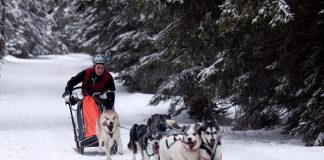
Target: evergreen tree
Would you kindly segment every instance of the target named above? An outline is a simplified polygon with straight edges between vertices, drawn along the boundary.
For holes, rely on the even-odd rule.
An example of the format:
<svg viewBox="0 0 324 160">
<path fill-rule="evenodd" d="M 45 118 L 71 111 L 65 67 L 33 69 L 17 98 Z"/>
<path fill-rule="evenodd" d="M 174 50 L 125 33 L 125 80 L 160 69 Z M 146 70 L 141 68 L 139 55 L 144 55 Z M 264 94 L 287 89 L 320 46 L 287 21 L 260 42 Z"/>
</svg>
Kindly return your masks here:
<svg viewBox="0 0 324 160">
<path fill-rule="evenodd" d="M 5 48 L 4 33 L 4 29 L 5 29 L 4 25 L 5 17 L 5 8 L 4 4 L 5 6 L 4 0 L 1 0 L 0 7 L 0 20 L 1 18 L 0 23 L 0 59 L 5 55 L 5 51 L 4 53 Z"/>
<path fill-rule="evenodd" d="M 57 24 L 52 18 L 50 12 L 52 6 L 47 5 L 47 1 L 20 0 L 14 0 L 10 1 L 5 1 L 5 7 L 6 13 L 2 16 L 5 16 L 4 27 L 4 36 L 6 48 L 5 53 L 19 57 L 32 57 L 36 55 L 57 54 L 66 54 L 68 50 L 63 42 L 58 38 L 61 32 L 51 30 Z"/>
</svg>

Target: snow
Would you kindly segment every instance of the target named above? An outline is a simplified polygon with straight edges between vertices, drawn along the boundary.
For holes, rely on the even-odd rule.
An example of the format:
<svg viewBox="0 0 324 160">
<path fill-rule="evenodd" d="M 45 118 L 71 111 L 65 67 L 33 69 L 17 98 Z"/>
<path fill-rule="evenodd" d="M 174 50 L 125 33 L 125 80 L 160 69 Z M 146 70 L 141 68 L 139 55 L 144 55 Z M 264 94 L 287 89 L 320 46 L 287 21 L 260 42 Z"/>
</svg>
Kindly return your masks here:
<svg viewBox="0 0 324 160">
<path fill-rule="evenodd" d="M 129 37 L 133 35 L 136 31 L 134 30 L 130 31 L 124 33 L 117 36 L 117 38 L 122 39 L 128 38 Z"/>
<path fill-rule="evenodd" d="M 324 9 L 321 9 L 318 14 L 324 14 Z"/>
<path fill-rule="evenodd" d="M 83 160 L 105 160 L 105 155 L 96 148 L 85 148 L 85 155 L 81 155 L 74 150 L 73 132 L 68 107 L 64 105 L 61 95 L 65 87 L 67 80 L 83 69 L 91 65 L 91 60 L 89 56 L 84 54 L 70 54 L 62 56 L 63 55 L 40 56 L 35 59 L 20 59 L 10 56 L 5 56 L 1 64 L 0 91 L 0 106 L 1 110 L 0 115 L 0 160 L 15 160 L 19 159 L 28 160 L 70 160 L 74 159 Z M 264 130 L 240 132 L 232 132 L 230 128 L 223 126 L 223 143 L 222 147 L 224 160 L 293 160 L 297 159 L 310 160 L 323 160 L 324 149 L 320 147 L 306 147 L 301 143 L 300 139 L 288 139 L 280 134 L 280 129 L 270 131 Z M 128 132 L 125 128 L 129 128 L 135 123 L 144 123 L 151 114 L 167 112 L 168 103 L 153 107 L 147 105 L 153 95 L 149 94 L 133 93 L 127 93 L 126 89 L 121 83 L 116 81 L 116 110 L 120 113 L 122 127 L 121 131 L 124 148 L 124 155 L 113 155 L 112 160 L 131 160 L 132 154 L 126 147 L 129 139 Z"/>
<path fill-rule="evenodd" d="M 159 61 L 163 58 L 161 58 L 165 52 L 163 51 L 155 53 L 154 53 L 150 55 L 142 57 L 139 61 L 140 61 L 141 66 L 143 66 L 147 64 L 149 64 L 155 61 Z"/>
<path fill-rule="evenodd" d="M 207 79 L 212 75 L 213 75 L 220 70 L 218 69 L 220 68 L 215 67 L 219 64 L 224 61 L 224 57 L 223 57 L 225 54 L 225 52 L 220 52 L 217 56 L 217 60 L 210 66 L 202 70 L 198 75 L 199 79 L 200 77 L 199 83 L 201 83 Z"/>
<path fill-rule="evenodd" d="M 180 2 L 178 3 L 182 4 L 185 2 L 182 0 L 167 0 L 168 3 L 173 3 Z"/>
<path fill-rule="evenodd" d="M 95 36 L 82 44 L 81 47 L 87 47 L 91 45 L 95 42 L 99 40 L 100 36 L 99 38 L 99 35 L 97 35 Z"/>
<path fill-rule="evenodd" d="M 293 15 L 290 11 L 290 7 L 288 6 L 284 0 L 277 0 L 273 2 L 272 2 L 276 7 L 274 8 L 275 12 L 276 13 L 272 19 L 269 23 L 271 26 L 272 27 L 276 26 L 276 23 L 279 22 L 287 23 L 292 20 L 293 20 L 294 16 Z"/>
<path fill-rule="evenodd" d="M 313 144 L 317 146 L 323 143 L 322 141 L 324 138 L 324 132 L 321 132 L 315 141 L 315 144 Z"/>
<path fill-rule="evenodd" d="M 125 41 L 126 41 L 132 38 L 136 32 L 135 30 L 131 30 L 133 31 L 129 31 L 125 33 L 121 34 L 117 36 L 118 42 L 116 45 L 109 49 L 112 51 L 116 51 L 124 46 L 125 44 L 124 45 Z"/>
</svg>

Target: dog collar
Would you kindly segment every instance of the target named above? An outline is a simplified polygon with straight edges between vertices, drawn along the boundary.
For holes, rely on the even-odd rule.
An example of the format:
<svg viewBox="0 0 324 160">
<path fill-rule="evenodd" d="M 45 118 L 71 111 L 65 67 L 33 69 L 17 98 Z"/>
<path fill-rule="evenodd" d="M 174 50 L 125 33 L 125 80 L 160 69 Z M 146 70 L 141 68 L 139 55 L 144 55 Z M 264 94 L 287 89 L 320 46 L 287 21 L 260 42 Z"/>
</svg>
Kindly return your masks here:
<svg viewBox="0 0 324 160">
<path fill-rule="evenodd" d="M 173 137 L 173 141 L 170 145 L 168 142 L 168 139 L 166 139 L 166 145 L 168 149 L 177 141 L 176 137 Z"/>
<path fill-rule="evenodd" d="M 113 136 L 113 133 L 108 133 L 112 139 Z"/>
</svg>

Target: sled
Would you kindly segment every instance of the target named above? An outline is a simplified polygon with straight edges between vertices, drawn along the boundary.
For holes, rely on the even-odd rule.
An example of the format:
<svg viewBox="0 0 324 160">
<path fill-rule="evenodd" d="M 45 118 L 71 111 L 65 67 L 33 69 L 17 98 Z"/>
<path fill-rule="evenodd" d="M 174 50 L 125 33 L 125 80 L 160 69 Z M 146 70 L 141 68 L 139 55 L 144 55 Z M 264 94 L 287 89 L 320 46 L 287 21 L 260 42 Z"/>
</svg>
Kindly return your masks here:
<svg viewBox="0 0 324 160">
<path fill-rule="evenodd" d="M 103 110 L 103 106 L 98 97 L 99 93 L 95 93 L 91 96 L 87 96 L 83 97 L 79 95 L 74 91 L 78 89 L 81 90 L 81 87 L 75 87 L 70 94 L 70 103 L 67 102 L 70 112 L 74 136 L 74 140 L 76 144 L 76 149 L 79 153 L 83 155 L 85 147 L 98 147 L 99 143 L 96 134 L 96 121 L 100 114 Z M 111 149 L 111 154 L 115 154 L 118 150 L 116 142 L 115 142 Z M 75 118 L 74 114 L 76 116 L 76 120 Z"/>
</svg>

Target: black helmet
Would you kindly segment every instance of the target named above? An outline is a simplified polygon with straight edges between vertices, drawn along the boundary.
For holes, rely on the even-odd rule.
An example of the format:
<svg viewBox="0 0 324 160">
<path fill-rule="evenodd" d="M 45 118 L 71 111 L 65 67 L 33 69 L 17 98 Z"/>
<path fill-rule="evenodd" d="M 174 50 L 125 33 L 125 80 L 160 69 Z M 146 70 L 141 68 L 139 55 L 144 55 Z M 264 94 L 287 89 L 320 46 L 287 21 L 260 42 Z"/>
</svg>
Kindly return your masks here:
<svg viewBox="0 0 324 160">
<path fill-rule="evenodd" d="M 96 54 L 93 58 L 93 65 L 100 64 L 106 64 L 108 61 L 108 59 L 105 55 L 101 54 Z"/>
</svg>

